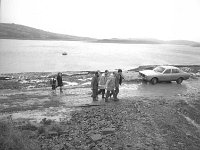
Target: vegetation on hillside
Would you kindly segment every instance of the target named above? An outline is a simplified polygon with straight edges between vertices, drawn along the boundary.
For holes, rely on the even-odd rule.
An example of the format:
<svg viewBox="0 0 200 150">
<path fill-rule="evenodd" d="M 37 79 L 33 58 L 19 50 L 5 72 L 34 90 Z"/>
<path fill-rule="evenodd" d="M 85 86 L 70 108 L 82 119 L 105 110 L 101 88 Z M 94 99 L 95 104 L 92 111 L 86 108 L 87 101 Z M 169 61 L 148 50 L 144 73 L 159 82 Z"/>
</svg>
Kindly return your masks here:
<svg viewBox="0 0 200 150">
<path fill-rule="evenodd" d="M 13 24 L 4 23 L 0 23 L 0 39 L 15 39 L 32 40 L 60 40 L 77 41 L 88 41 L 92 40 L 91 38 L 83 37 L 74 36 L 61 34 L 54 33 L 45 31 L 39 29 L 31 28 L 33 27 L 28 27 L 23 25 Z"/>
</svg>

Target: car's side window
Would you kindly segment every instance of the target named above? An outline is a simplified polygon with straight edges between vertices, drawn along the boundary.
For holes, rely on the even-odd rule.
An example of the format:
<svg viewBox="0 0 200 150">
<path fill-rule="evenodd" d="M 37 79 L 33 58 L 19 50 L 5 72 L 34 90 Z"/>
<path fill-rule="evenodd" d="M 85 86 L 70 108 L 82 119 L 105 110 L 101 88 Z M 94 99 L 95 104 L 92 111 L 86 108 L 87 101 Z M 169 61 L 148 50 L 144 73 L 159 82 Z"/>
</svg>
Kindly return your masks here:
<svg viewBox="0 0 200 150">
<path fill-rule="evenodd" d="M 179 70 L 177 69 L 172 69 L 172 73 L 179 73 Z"/>
<path fill-rule="evenodd" d="M 164 74 L 170 74 L 171 73 L 171 69 L 166 69 L 168 70 L 165 70 Z"/>
</svg>

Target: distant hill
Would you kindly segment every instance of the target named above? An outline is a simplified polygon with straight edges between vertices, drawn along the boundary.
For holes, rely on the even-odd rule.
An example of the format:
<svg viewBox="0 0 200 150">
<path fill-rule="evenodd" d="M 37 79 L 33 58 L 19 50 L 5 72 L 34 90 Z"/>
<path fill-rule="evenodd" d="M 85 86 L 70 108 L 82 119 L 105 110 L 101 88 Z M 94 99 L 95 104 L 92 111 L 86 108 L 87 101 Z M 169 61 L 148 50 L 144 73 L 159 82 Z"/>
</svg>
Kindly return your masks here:
<svg viewBox="0 0 200 150">
<path fill-rule="evenodd" d="M 182 40 L 165 41 L 153 39 L 120 39 L 116 38 L 108 39 L 98 39 L 86 37 L 73 36 L 71 35 L 59 34 L 45 31 L 22 25 L 15 24 L 1 23 L 0 24 L 0 39 L 12 39 L 31 40 L 57 40 L 76 41 L 83 41 L 99 43 L 113 43 L 132 44 L 166 44 L 185 45 L 197 47 L 200 47 L 200 43 L 192 41 Z"/>
<path fill-rule="evenodd" d="M 183 45 L 186 45 L 196 47 L 200 47 L 200 43 L 198 42 L 191 41 L 185 40 L 173 40 L 171 41 L 167 41 L 168 44 Z"/>
<path fill-rule="evenodd" d="M 77 41 L 91 41 L 96 40 L 92 38 L 82 37 L 68 35 L 60 34 L 45 31 L 38 29 L 34 29 L 36 28 L 29 27 L 22 25 L 14 24 L 0 23 L 0 39 L 15 39 L 32 40 L 60 40 Z"/>
<path fill-rule="evenodd" d="M 114 38 L 110 39 L 101 39 L 96 41 L 96 42 L 101 43 L 118 43 L 133 44 L 163 44 L 164 42 L 164 41 L 153 39 L 121 39 Z"/>
</svg>

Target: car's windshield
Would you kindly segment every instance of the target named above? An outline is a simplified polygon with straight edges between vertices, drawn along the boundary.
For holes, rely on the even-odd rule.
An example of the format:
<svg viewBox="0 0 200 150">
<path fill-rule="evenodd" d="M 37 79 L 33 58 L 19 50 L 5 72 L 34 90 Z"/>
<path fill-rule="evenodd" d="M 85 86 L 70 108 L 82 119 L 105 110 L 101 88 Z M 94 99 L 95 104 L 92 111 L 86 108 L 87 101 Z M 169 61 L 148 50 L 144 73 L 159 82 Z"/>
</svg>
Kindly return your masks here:
<svg viewBox="0 0 200 150">
<path fill-rule="evenodd" d="M 160 72 L 161 73 L 166 69 L 162 67 L 155 67 L 157 68 L 153 69 L 155 72 Z"/>
</svg>

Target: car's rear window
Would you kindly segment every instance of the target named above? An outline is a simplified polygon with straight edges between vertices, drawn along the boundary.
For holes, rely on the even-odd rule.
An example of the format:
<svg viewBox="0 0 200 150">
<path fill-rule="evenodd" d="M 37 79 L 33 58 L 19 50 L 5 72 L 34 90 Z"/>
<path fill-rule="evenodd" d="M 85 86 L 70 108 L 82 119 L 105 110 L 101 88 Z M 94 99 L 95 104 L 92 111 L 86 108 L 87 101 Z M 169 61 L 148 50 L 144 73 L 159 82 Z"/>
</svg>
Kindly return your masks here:
<svg viewBox="0 0 200 150">
<path fill-rule="evenodd" d="M 162 67 L 157 67 L 153 70 L 156 72 L 159 72 L 161 73 L 166 69 Z"/>
</svg>

